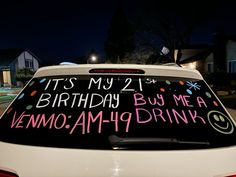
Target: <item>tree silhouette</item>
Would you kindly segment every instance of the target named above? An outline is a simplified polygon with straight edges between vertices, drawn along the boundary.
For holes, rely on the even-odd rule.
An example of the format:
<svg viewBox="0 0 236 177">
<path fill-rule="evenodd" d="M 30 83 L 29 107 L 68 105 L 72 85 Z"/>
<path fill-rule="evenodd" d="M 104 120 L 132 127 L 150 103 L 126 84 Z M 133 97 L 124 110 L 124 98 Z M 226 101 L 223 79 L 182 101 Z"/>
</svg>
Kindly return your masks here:
<svg viewBox="0 0 236 177">
<path fill-rule="evenodd" d="M 185 1 L 181 0 L 177 1 L 158 1 L 150 0 L 149 3 L 142 3 L 137 5 L 138 9 L 136 12 L 136 16 L 133 17 L 133 20 L 137 28 L 141 30 L 148 31 L 160 37 L 164 46 L 170 50 L 171 61 L 169 62 L 174 62 L 174 49 L 181 49 L 181 47 L 189 44 L 194 30 L 202 23 L 206 22 L 207 20 L 214 11 L 214 7 L 218 5 L 218 0 L 214 1 L 214 3 L 206 3 L 202 0 L 197 0 L 199 1 L 194 0 L 189 3 Z"/>
<path fill-rule="evenodd" d="M 218 29 L 214 34 L 213 43 L 213 50 L 214 68 L 214 72 L 225 72 L 227 71 L 226 60 L 226 41 L 227 43 L 226 37 L 222 29 Z"/>
<path fill-rule="evenodd" d="M 106 54 L 107 59 L 113 63 L 117 63 L 120 59 L 122 62 L 123 57 L 134 49 L 134 29 L 132 26 L 128 21 L 124 12 L 122 8 L 118 8 L 112 18 L 108 32 L 107 40 L 105 42 L 104 46 Z"/>
</svg>

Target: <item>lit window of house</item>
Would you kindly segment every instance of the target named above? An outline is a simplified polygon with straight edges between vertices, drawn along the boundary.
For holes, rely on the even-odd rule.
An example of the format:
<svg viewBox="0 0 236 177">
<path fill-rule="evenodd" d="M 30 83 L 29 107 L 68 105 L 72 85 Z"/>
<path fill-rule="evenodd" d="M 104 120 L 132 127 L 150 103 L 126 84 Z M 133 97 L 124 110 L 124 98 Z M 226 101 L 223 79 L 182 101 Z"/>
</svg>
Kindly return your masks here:
<svg viewBox="0 0 236 177">
<path fill-rule="evenodd" d="M 26 59 L 25 62 L 25 67 L 28 68 L 33 68 L 33 61 L 29 59 Z"/>
</svg>

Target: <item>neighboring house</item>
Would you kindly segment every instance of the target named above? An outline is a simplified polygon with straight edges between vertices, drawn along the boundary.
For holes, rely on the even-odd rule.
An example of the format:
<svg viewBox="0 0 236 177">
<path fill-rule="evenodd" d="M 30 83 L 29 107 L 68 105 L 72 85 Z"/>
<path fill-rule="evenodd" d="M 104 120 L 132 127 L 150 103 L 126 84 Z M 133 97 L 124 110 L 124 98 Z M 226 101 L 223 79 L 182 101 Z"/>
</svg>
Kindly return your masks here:
<svg viewBox="0 0 236 177">
<path fill-rule="evenodd" d="M 26 49 L 0 49 L 0 86 L 6 87 L 10 87 L 13 85 L 20 85 L 18 84 L 15 78 L 17 70 L 19 69 L 28 68 L 34 71 L 36 71 L 39 67 L 39 59 L 30 51 Z"/>
<path fill-rule="evenodd" d="M 232 40 L 227 40 L 226 45 L 226 60 L 227 72 L 230 73 L 236 73 L 236 41 Z M 213 58 L 213 53 L 211 53 L 206 59 L 205 67 L 205 71 L 210 73 L 213 72 L 214 65 Z"/>
<path fill-rule="evenodd" d="M 177 59 L 177 55 L 179 55 L 181 56 L 178 62 L 181 66 L 199 70 L 201 73 L 205 73 L 206 72 L 205 67 L 205 61 L 208 56 L 212 53 L 212 50 L 210 46 L 206 45 L 190 45 L 186 47 L 184 47 L 183 46 L 181 50 L 177 49 L 175 51 L 175 60 Z M 180 53 L 180 54 L 177 53 L 181 52 Z"/>
<path fill-rule="evenodd" d="M 180 64 L 185 67 L 188 67 L 199 70 L 202 73 L 211 73 L 214 71 L 214 67 L 213 52 L 212 47 L 206 46 L 190 46 L 187 48 L 182 48 L 181 51 L 182 54 L 180 60 Z M 228 39 L 226 43 L 226 62 L 227 72 L 230 73 L 236 73 L 236 40 Z M 176 57 L 179 50 L 176 49 L 175 54 Z"/>
<path fill-rule="evenodd" d="M 236 41 L 230 40 L 228 40 L 227 45 L 226 51 L 227 55 L 227 72 L 232 73 L 236 73 Z"/>
</svg>

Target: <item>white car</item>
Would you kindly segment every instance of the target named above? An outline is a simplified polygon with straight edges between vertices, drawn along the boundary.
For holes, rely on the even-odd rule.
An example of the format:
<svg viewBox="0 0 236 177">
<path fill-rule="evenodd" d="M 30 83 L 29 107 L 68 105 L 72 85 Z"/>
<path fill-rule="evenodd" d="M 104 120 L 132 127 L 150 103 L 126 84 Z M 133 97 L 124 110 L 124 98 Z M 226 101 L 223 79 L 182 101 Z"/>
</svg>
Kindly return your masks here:
<svg viewBox="0 0 236 177">
<path fill-rule="evenodd" d="M 36 73 L 33 78 L 15 99 L 0 119 L 0 177 L 93 177 L 204 177 L 231 177 L 236 176 L 236 124 L 220 101 L 212 91 L 198 71 L 174 66 L 136 65 L 109 64 L 78 65 L 73 64 L 40 68 Z"/>
</svg>

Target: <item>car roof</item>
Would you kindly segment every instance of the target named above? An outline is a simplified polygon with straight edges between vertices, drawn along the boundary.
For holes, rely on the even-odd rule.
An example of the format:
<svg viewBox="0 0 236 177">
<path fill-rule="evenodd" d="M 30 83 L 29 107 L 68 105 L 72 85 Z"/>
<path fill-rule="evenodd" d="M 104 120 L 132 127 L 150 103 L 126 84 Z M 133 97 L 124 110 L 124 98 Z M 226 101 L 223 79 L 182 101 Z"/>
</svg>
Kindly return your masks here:
<svg viewBox="0 0 236 177">
<path fill-rule="evenodd" d="M 87 75 L 89 74 L 94 75 L 98 74 L 99 75 L 107 75 L 108 73 L 90 73 L 89 71 L 92 69 L 138 69 L 144 71 L 144 74 L 139 74 L 135 73 L 135 75 L 156 76 L 165 76 L 180 77 L 198 79 L 203 80 L 203 78 L 201 74 L 196 70 L 179 67 L 179 66 L 171 64 L 165 65 L 152 65 L 132 64 L 75 64 L 71 65 L 56 65 L 43 67 L 38 69 L 34 76 L 35 77 L 57 76 L 62 75 Z M 132 73 L 119 73 L 119 75 L 132 75 Z M 117 73 L 109 73 L 110 76 L 111 75 L 117 75 Z"/>
</svg>

